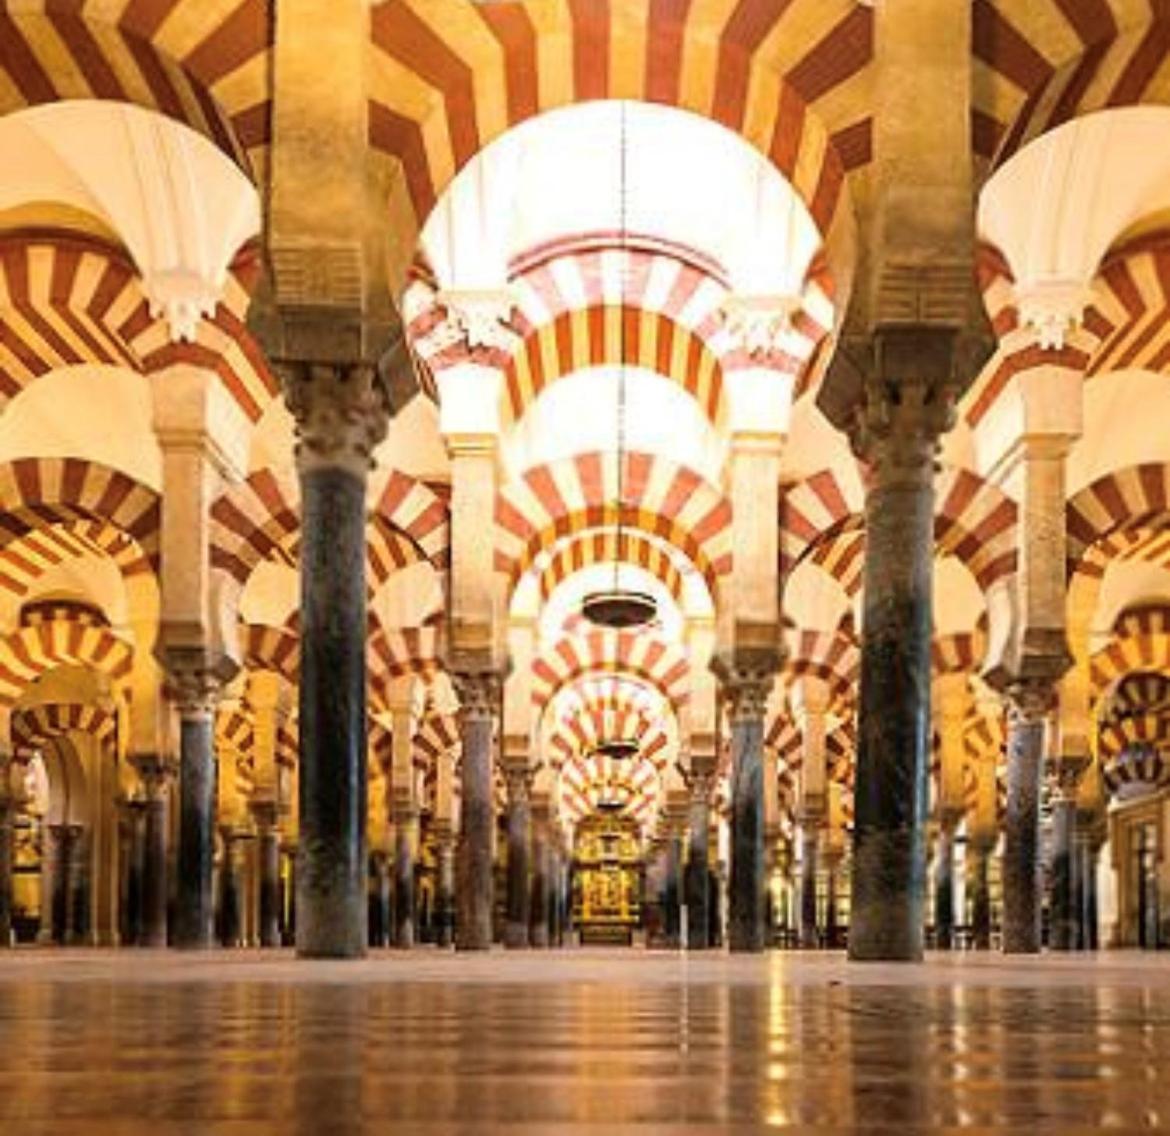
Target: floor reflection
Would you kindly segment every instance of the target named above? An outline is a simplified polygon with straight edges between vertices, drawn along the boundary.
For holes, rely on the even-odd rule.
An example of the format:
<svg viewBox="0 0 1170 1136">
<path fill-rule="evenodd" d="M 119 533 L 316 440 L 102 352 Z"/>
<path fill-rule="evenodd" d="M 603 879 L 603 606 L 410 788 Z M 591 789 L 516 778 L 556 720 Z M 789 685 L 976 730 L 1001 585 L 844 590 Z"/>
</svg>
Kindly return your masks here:
<svg viewBox="0 0 1170 1136">
<path fill-rule="evenodd" d="M 1090 965 L 1053 983 L 1040 963 L 1023 971 L 991 968 L 957 983 L 935 965 L 901 972 L 852 971 L 796 960 L 712 961 L 696 968 L 672 958 L 596 957 L 585 972 L 574 957 L 490 958 L 465 971 L 459 961 L 372 960 L 354 970 L 321 971 L 283 959 L 257 974 L 227 955 L 205 964 L 197 976 L 169 955 L 142 955 L 142 971 L 117 958 L 79 974 L 52 955 L 21 959 L 18 974 L 0 960 L 0 1131 L 17 1133 L 217 1133 L 450 1132 L 697 1132 L 751 1130 L 910 1132 L 952 1130 L 1067 1133 L 1158 1128 L 1170 1114 L 1170 993 L 1165 968 L 1145 968 L 1146 981 L 1113 985 Z"/>
</svg>

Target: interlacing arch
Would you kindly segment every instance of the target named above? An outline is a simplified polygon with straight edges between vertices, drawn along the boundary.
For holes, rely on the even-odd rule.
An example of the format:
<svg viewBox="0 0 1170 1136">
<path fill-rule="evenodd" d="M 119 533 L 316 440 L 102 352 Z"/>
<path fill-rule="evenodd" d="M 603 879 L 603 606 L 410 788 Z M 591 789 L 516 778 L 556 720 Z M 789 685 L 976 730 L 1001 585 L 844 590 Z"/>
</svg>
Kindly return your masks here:
<svg viewBox="0 0 1170 1136">
<path fill-rule="evenodd" d="M 439 626 L 433 622 L 419 627 L 387 628 L 370 615 L 367 645 L 367 666 L 371 709 L 388 710 L 392 693 L 390 688 L 393 680 L 408 675 L 418 675 L 429 682 L 439 670 Z"/>
<path fill-rule="evenodd" d="M 1137 5 L 1121 0 L 1079 0 L 1075 3 L 1043 0 L 1023 4 L 1008 0 L 975 0 L 973 10 L 973 49 L 977 62 L 973 92 L 972 130 L 975 153 L 999 166 L 1030 143 L 1067 122 L 1108 107 L 1170 104 L 1170 78 L 1162 65 L 1170 45 L 1170 13 L 1159 0 Z M 1052 34 L 1059 26 L 1066 34 Z"/>
<path fill-rule="evenodd" d="M 274 626 L 241 622 L 239 626 L 239 641 L 241 661 L 247 670 L 272 671 L 277 674 L 287 683 L 295 686 L 299 680 L 299 635 L 286 626 Z"/>
<path fill-rule="evenodd" d="M 1126 786 L 1140 784 L 1158 790 L 1170 784 L 1170 677 L 1160 672 L 1138 671 L 1128 675 L 1121 680 L 1104 706 L 1099 727 L 1098 746 L 1103 778 L 1110 793 L 1115 794 Z"/>
<path fill-rule="evenodd" d="M 1110 642 L 1090 658 L 1090 676 L 1093 693 L 1097 698 L 1107 694 L 1123 676 L 1135 671 L 1170 671 L 1170 605 L 1161 602 L 1130 606 L 1115 619 Z"/>
<path fill-rule="evenodd" d="M 243 586 L 261 562 L 268 561 L 296 568 L 300 536 L 300 491 L 294 479 L 267 468 L 252 472 L 242 483 L 228 487 L 211 506 L 211 564 Z M 428 563 L 443 578 L 449 565 L 449 510 L 432 488 L 396 470 L 390 476 L 369 518 L 367 560 L 371 591 L 376 591 L 396 570 L 418 562 Z"/>
<path fill-rule="evenodd" d="M 525 4 L 503 9 L 456 0 L 391 1 L 371 9 L 372 53 L 369 139 L 372 146 L 402 170 L 393 183 L 392 212 L 417 233 L 452 179 L 481 150 L 512 127 L 544 111 L 578 102 L 624 97 L 691 110 L 745 136 L 792 183 L 824 236 L 850 223 L 846 175 L 871 161 L 872 120 L 866 103 L 867 72 L 872 56 L 873 12 L 848 0 L 794 0 L 779 10 L 715 15 L 708 9 L 652 2 L 644 20 L 631 21 L 625 10 L 576 0 L 541 9 Z M 412 248 L 409 231 L 401 243 Z M 610 58 L 622 59 L 620 72 Z"/>
<path fill-rule="evenodd" d="M 829 632 L 806 629 L 790 629 L 787 635 L 788 654 L 783 672 L 792 681 L 808 675 L 822 679 L 828 684 L 831 698 L 836 702 L 847 705 L 853 703 L 860 666 L 860 649 L 851 627 L 846 625 Z"/>
<path fill-rule="evenodd" d="M 0 705 L 14 703 L 29 685 L 45 674 L 61 666 L 87 667 L 108 677 L 113 685 L 123 685 L 132 673 L 134 649 L 108 627 L 99 623 L 58 617 L 54 619 L 18 628 L 0 640 Z"/>
<path fill-rule="evenodd" d="M 616 528 L 619 522 L 617 463 L 604 453 L 591 452 L 534 467 L 500 489 L 496 505 L 495 569 L 508 575 L 510 591 L 542 552 L 570 534 L 600 528 Z M 731 507 L 723 493 L 693 470 L 656 455 L 626 453 L 622 489 L 627 505 L 621 512 L 622 527 L 658 537 L 680 550 L 704 575 L 711 595 L 718 594 L 718 580 L 731 570 Z"/>
<path fill-rule="evenodd" d="M 73 733 L 83 733 L 95 737 L 106 752 L 112 752 L 117 739 L 117 716 L 113 709 L 91 704 L 51 702 L 13 709 L 10 720 L 10 734 L 14 757 L 21 761 L 30 759 L 46 741 Z"/>
<path fill-rule="evenodd" d="M 970 470 L 948 465 L 938 473 L 935 486 L 936 500 L 934 526 L 935 556 L 955 556 L 971 573 L 978 585 L 985 592 L 996 582 L 1013 574 L 1017 569 L 1016 530 L 1019 506 L 1001 489 Z M 862 590 L 864 562 L 864 517 L 860 512 L 848 511 L 847 499 L 835 477 L 826 471 L 785 494 L 781 513 L 782 535 L 782 566 L 787 574 L 806 561 L 819 566 L 840 583 L 848 596 L 856 596 Z"/>
<path fill-rule="evenodd" d="M 562 688 L 584 676 L 603 674 L 628 675 L 648 682 L 665 696 L 676 712 L 689 700 L 690 665 L 687 654 L 679 645 L 647 632 L 609 630 L 596 628 L 543 645 L 533 663 L 533 703 L 538 711 Z"/>
<path fill-rule="evenodd" d="M 1098 579 L 1103 577 L 1108 563 L 1113 559 L 1147 560 L 1151 542 L 1156 550 L 1163 547 L 1161 536 L 1170 517 L 1170 464 L 1148 463 L 1113 472 L 1100 478 L 1074 495 L 1067 505 L 1066 513 L 1068 574 L 1070 579 L 1076 574 Z"/>
<path fill-rule="evenodd" d="M 0 466 L 0 551 L 36 531 L 88 522 L 99 523 L 133 541 L 140 554 L 136 559 L 121 558 L 123 575 L 149 572 L 157 574 L 159 563 L 161 506 L 158 494 L 123 472 L 79 458 L 21 458 Z"/>
<path fill-rule="evenodd" d="M 273 8 L 264 0 L 244 0 L 230 7 L 201 0 L 117 0 L 99 5 L 37 0 L 0 11 L 0 41 L 6 46 L 0 60 L 0 115 L 25 107 L 72 99 L 98 99 L 132 103 L 163 114 L 198 131 L 262 184 L 271 136 L 271 58 L 274 35 Z"/>
</svg>

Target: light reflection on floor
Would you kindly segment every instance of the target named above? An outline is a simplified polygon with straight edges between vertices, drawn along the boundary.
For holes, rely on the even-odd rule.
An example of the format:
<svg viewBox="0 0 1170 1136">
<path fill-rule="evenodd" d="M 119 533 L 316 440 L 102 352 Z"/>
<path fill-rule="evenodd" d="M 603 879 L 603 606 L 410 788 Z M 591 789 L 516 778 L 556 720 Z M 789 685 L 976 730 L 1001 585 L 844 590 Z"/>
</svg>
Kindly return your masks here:
<svg viewBox="0 0 1170 1136">
<path fill-rule="evenodd" d="M 948 958 L 917 967 L 850 967 L 838 958 L 787 956 L 689 961 L 673 955 L 596 952 L 458 957 L 430 952 L 383 956 L 358 964 L 304 964 L 287 955 L 27 952 L 0 957 L 0 1131 L 7 1134 L 284 1133 L 301 1136 L 346 1132 L 700 1133 L 783 1130 L 804 1132 L 889 1131 L 1130 1132 L 1170 1125 L 1170 961 L 1112 955 L 1095 960 Z"/>
</svg>

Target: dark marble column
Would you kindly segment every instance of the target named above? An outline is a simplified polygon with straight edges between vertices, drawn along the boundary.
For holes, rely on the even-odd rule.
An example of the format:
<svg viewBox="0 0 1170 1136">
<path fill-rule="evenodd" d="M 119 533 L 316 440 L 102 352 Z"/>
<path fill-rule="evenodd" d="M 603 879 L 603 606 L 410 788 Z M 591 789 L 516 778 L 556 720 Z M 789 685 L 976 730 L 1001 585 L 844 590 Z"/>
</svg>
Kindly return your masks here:
<svg viewBox="0 0 1170 1136">
<path fill-rule="evenodd" d="M 280 843 L 279 812 L 277 804 L 274 800 L 256 800 L 251 805 L 257 836 L 257 859 L 259 891 L 259 945 L 263 948 L 275 948 L 281 946 L 280 915 Z"/>
<path fill-rule="evenodd" d="M 135 799 L 121 799 L 118 803 L 118 863 L 119 867 L 118 922 L 119 941 L 121 945 L 140 945 L 142 937 L 142 886 L 144 855 L 144 801 Z"/>
<path fill-rule="evenodd" d="M 710 798 L 713 770 L 692 764 L 688 833 L 688 854 L 686 875 L 687 943 L 688 950 L 707 950 L 710 946 L 709 872 L 710 842 Z"/>
<path fill-rule="evenodd" d="M 229 948 L 243 945 L 243 875 L 241 871 L 240 854 L 242 835 L 233 828 L 224 827 L 219 830 L 223 848 L 223 858 L 220 863 L 220 943 Z"/>
<path fill-rule="evenodd" d="M 1071 778 L 1061 782 L 1052 806 L 1051 886 L 1049 907 L 1050 913 L 1050 948 L 1055 951 L 1071 951 L 1077 948 L 1077 929 L 1078 915 L 1075 892 L 1076 862 L 1078 852 L 1076 840 L 1076 780 Z"/>
<path fill-rule="evenodd" d="M 951 950 L 954 945 L 955 912 L 954 907 L 954 834 L 957 818 L 951 815 L 943 815 L 939 820 L 936 838 L 936 851 L 934 864 L 935 902 L 934 920 L 935 926 L 935 945 L 938 950 Z"/>
<path fill-rule="evenodd" d="M 287 873 L 284 889 L 285 905 L 283 910 L 284 920 L 282 931 L 282 946 L 295 946 L 296 938 L 296 916 L 297 894 L 296 877 L 298 856 L 296 844 L 289 842 L 282 847 L 282 853 L 285 857 Z"/>
<path fill-rule="evenodd" d="M 48 899 L 49 931 L 46 941 L 60 945 L 65 944 L 69 926 L 69 869 L 72 858 L 71 846 L 76 825 L 48 825 L 46 829 L 48 852 L 49 878 L 51 887 Z M 42 895 L 41 908 L 42 935 L 44 919 L 44 898 Z"/>
<path fill-rule="evenodd" d="M 567 891 L 564 862 L 561 850 L 557 843 L 551 842 L 549 848 L 548 858 L 549 870 L 549 942 L 551 947 L 560 947 L 564 945 L 567 926 L 569 897 Z"/>
<path fill-rule="evenodd" d="M 938 437 L 951 423 L 955 332 L 944 328 L 884 328 L 875 336 L 873 366 L 865 378 L 863 403 L 856 418 L 854 444 L 871 469 L 865 512 L 866 542 L 849 954 L 855 960 L 917 960 L 922 957 L 926 867 L 924 835 L 930 731 L 931 632 L 934 531 L 934 459 Z"/>
<path fill-rule="evenodd" d="M 449 820 L 437 820 L 433 822 L 436 852 L 436 882 L 435 901 L 436 937 L 439 946 L 448 947 L 454 943 L 455 913 L 455 836 Z"/>
<path fill-rule="evenodd" d="M 532 801 L 532 873 L 529 916 L 530 942 L 534 948 L 547 948 L 550 944 L 550 925 L 549 830 L 551 822 L 550 806 L 547 794 L 537 794 Z"/>
<path fill-rule="evenodd" d="M 72 825 L 69 839 L 68 854 L 67 922 L 65 940 L 68 945 L 84 945 L 87 941 L 90 919 L 91 850 L 92 846 L 90 830 L 84 826 Z"/>
<path fill-rule="evenodd" d="M 718 659 L 712 664 L 721 683 L 729 714 L 731 730 L 731 841 L 729 945 L 732 952 L 758 952 L 766 948 L 763 745 L 764 713 L 780 658 L 777 652 L 759 652 L 757 656 L 742 652 L 727 664 Z"/>
<path fill-rule="evenodd" d="M 132 759 L 142 784 L 142 799 L 138 804 L 141 814 L 134 853 L 138 878 L 138 911 L 137 944 L 150 948 L 166 947 L 168 938 L 167 914 L 168 898 L 168 801 L 173 765 L 161 757 L 150 755 Z"/>
<path fill-rule="evenodd" d="M 529 932 L 531 891 L 530 874 L 531 808 L 530 800 L 531 774 L 525 757 L 522 761 L 507 761 L 504 765 L 508 796 L 507 837 L 507 889 L 506 900 L 507 918 L 504 939 L 506 947 L 513 949 L 528 947 L 530 942 Z"/>
<path fill-rule="evenodd" d="M 1003 864 L 1003 953 L 1037 953 L 1041 950 L 1040 798 L 1045 717 L 1052 704 L 1052 688 L 1046 684 L 1016 683 L 1009 692 L 1007 794 Z"/>
<path fill-rule="evenodd" d="M 208 949 L 214 945 L 215 925 L 213 878 L 214 848 L 217 808 L 217 769 L 214 748 L 214 712 L 220 684 L 208 671 L 193 666 L 180 669 L 172 668 L 172 693 L 180 715 L 179 801 L 179 842 L 176 869 L 175 909 L 172 946 L 185 949 Z"/>
<path fill-rule="evenodd" d="M 673 822 L 665 837 L 663 880 L 663 898 L 665 941 L 664 945 L 670 949 L 678 949 L 681 944 L 681 881 L 682 835 Z"/>
<path fill-rule="evenodd" d="M 10 790 L 9 777 L 9 767 L 6 761 L 0 761 L 0 950 L 12 946 L 13 937 L 12 916 L 12 898 L 16 801 Z"/>
<path fill-rule="evenodd" d="M 831 949 L 837 948 L 840 932 L 838 917 L 839 877 L 842 858 L 841 851 L 826 852 L 823 858 L 826 875 L 826 905 L 824 925 L 826 946 Z"/>
<path fill-rule="evenodd" d="M 494 885 L 492 847 L 495 820 L 492 791 L 492 760 L 493 722 L 499 703 L 499 677 L 490 671 L 455 675 L 455 686 L 460 702 L 462 795 L 460 820 L 457 913 L 455 944 L 458 950 L 485 950 L 491 947 Z"/>
<path fill-rule="evenodd" d="M 396 803 L 394 815 L 395 850 L 394 855 L 394 945 L 401 949 L 411 949 L 415 944 L 417 935 L 416 920 L 415 845 L 417 837 L 418 815 L 417 809 L 411 804 Z"/>
<path fill-rule="evenodd" d="M 391 945 L 391 907 L 393 900 L 390 864 L 388 854 L 383 851 L 372 851 L 369 858 L 368 891 L 368 925 L 369 947 L 374 948 L 384 948 Z"/>
<path fill-rule="evenodd" d="M 366 488 L 374 448 L 386 433 L 389 397 L 375 366 L 361 362 L 333 363 L 316 362 L 287 364 L 280 368 L 286 400 L 295 418 L 298 438 L 297 460 L 302 502 L 299 721 L 299 815 L 296 943 L 301 957 L 354 958 L 365 955 L 368 939 L 367 873 Z"/>
<path fill-rule="evenodd" d="M 1097 867 L 1100 850 L 1103 842 L 1102 826 L 1092 814 L 1086 813 L 1079 818 L 1078 841 L 1081 853 L 1082 929 L 1081 936 L 1084 950 L 1095 951 L 1099 949 L 1099 921 L 1097 879 Z"/>
<path fill-rule="evenodd" d="M 817 903 L 817 884 L 819 869 L 819 849 L 822 819 L 818 812 L 804 818 L 802 826 L 801 880 L 800 893 L 800 923 L 799 942 L 802 949 L 817 949 L 820 945 Z"/>
<path fill-rule="evenodd" d="M 967 846 L 969 865 L 967 882 L 971 892 L 971 911 L 973 946 L 977 950 L 989 950 L 991 946 L 991 912 L 989 878 L 989 861 L 995 838 L 987 834 L 969 838 Z"/>
</svg>

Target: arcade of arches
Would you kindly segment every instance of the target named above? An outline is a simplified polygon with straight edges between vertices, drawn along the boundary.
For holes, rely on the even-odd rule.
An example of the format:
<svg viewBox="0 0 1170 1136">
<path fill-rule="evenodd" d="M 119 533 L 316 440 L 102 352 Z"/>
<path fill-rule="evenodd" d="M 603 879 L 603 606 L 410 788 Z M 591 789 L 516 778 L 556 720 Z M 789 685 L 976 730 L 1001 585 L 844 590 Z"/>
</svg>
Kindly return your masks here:
<svg viewBox="0 0 1170 1136">
<path fill-rule="evenodd" d="M 114 0 L 98 3 L 0 3 L 0 943 L 295 946 L 303 956 L 358 957 L 371 946 L 614 943 L 701 948 L 846 947 L 855 959 L 919 959 L 925 947 L 1036 951 L 1170 945 L 1170 210 L 1170 12 L 1160 0 L 597 0 Z"/>
</svg>

